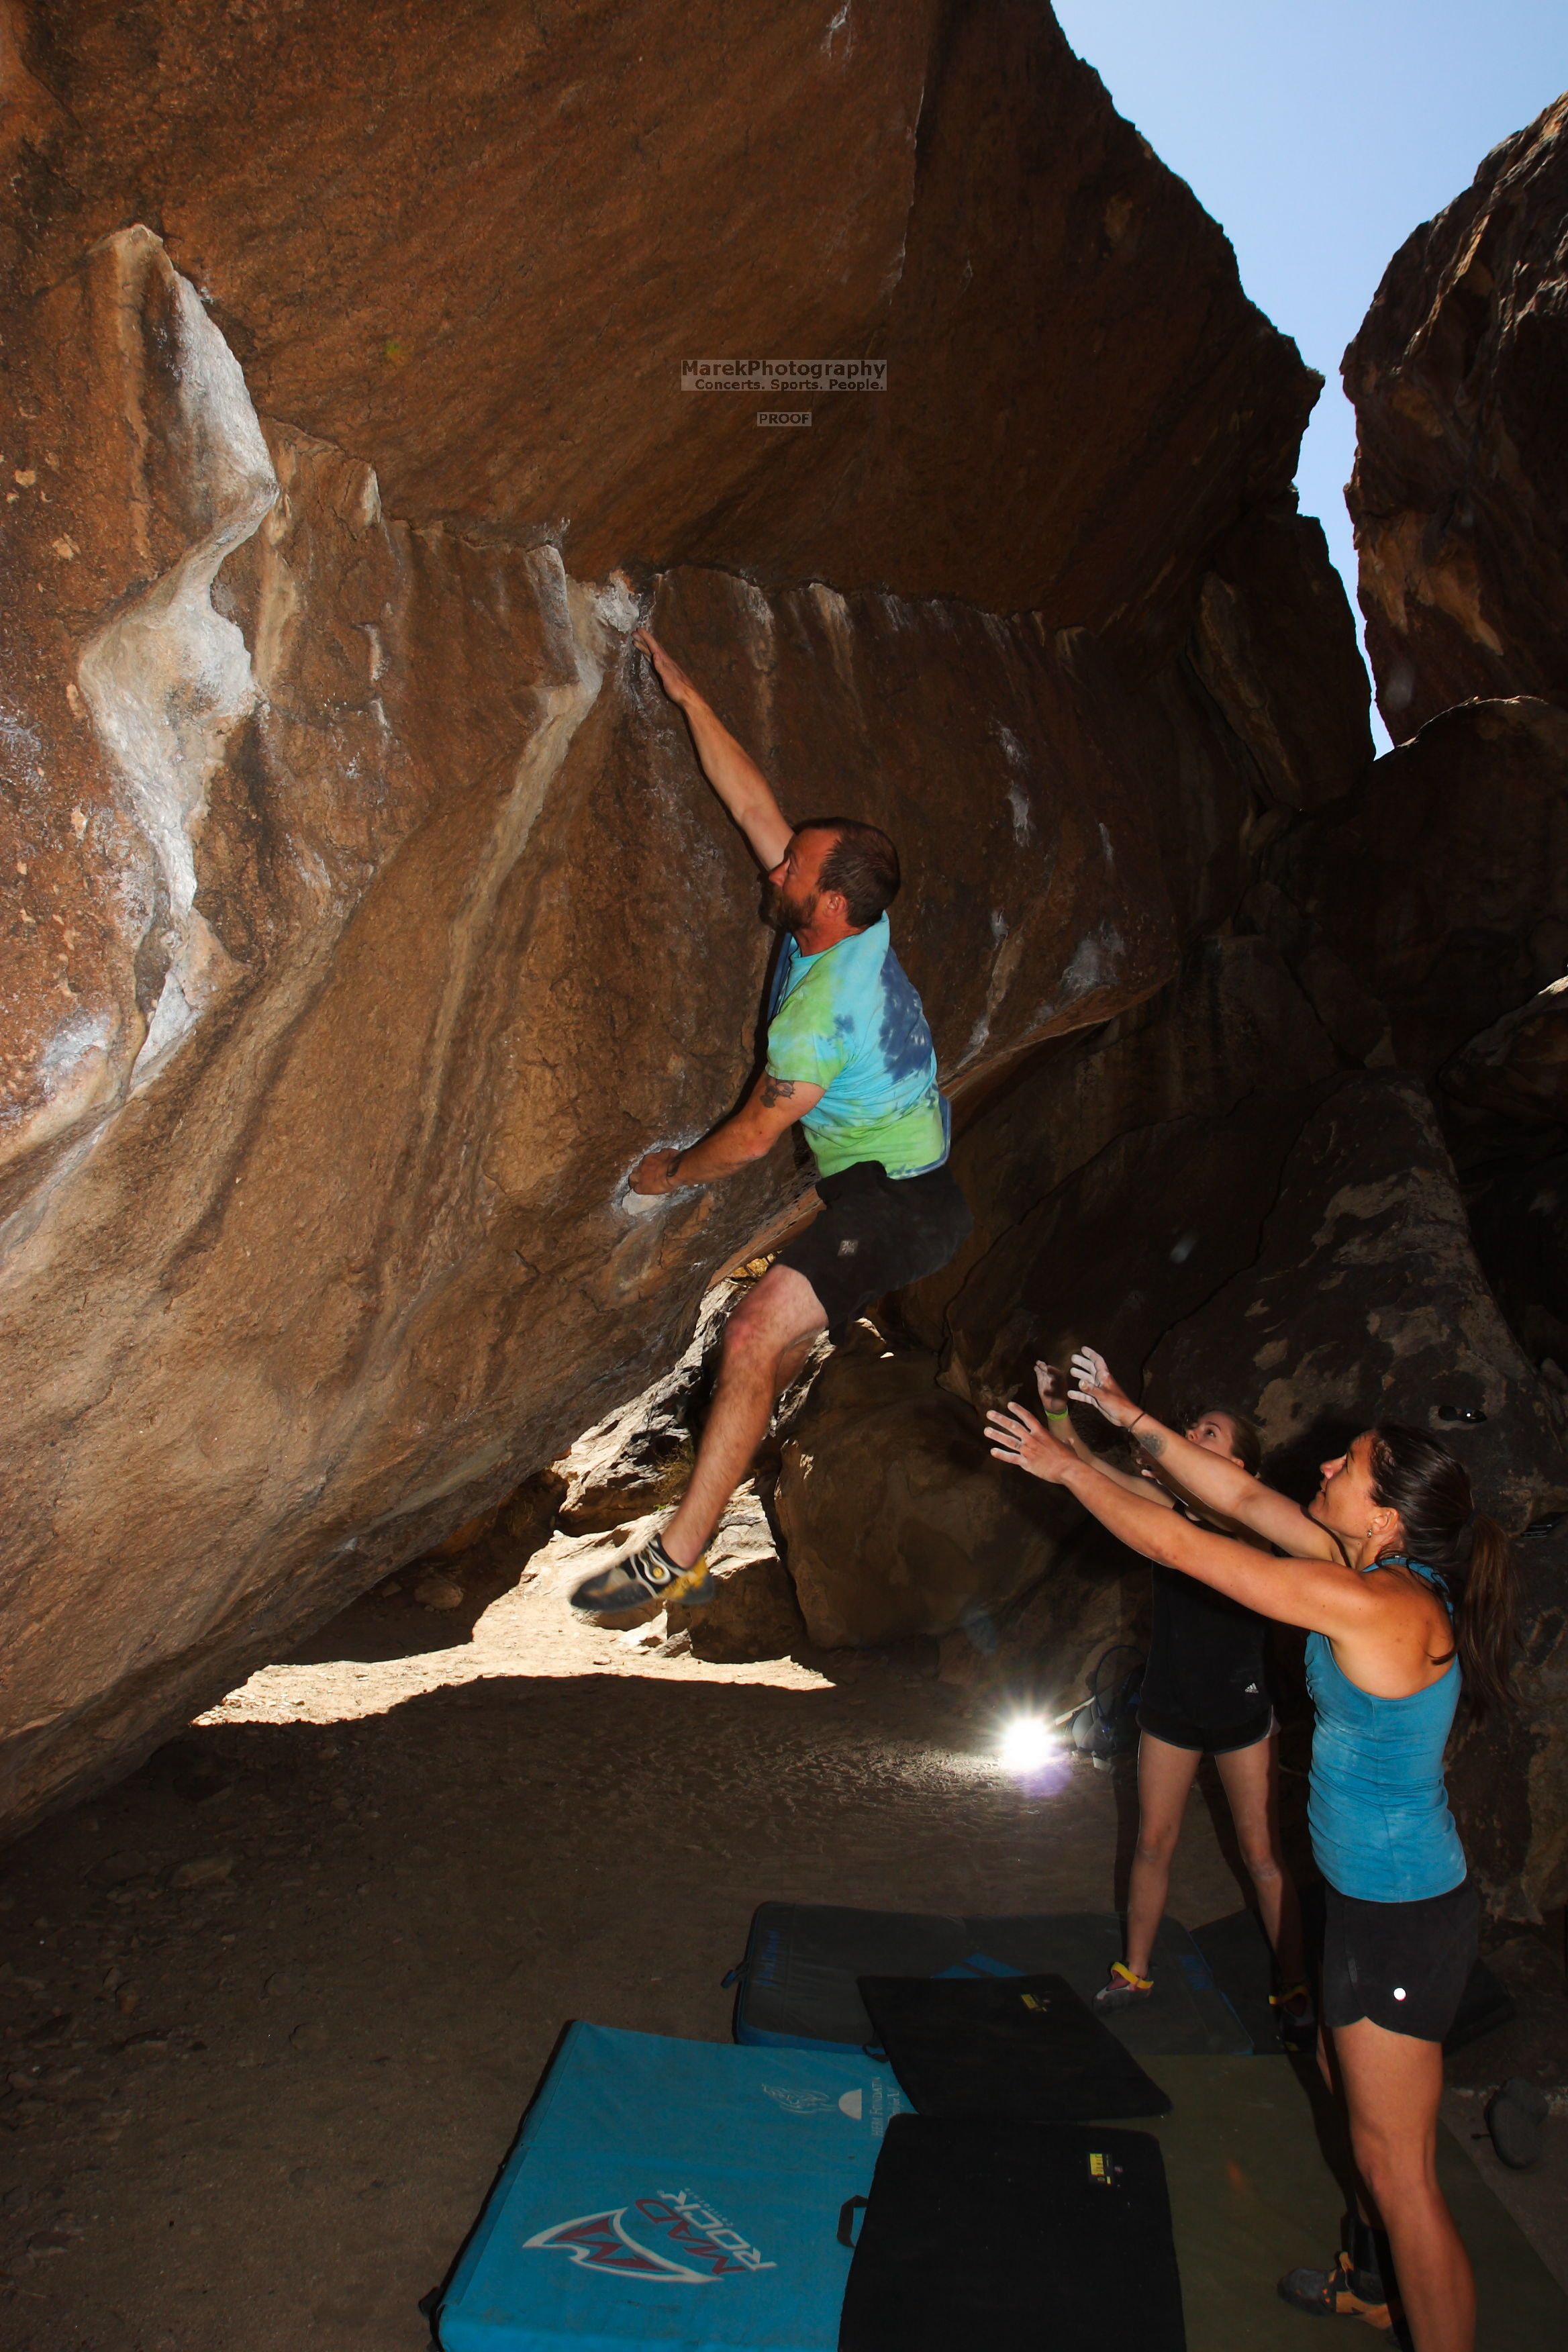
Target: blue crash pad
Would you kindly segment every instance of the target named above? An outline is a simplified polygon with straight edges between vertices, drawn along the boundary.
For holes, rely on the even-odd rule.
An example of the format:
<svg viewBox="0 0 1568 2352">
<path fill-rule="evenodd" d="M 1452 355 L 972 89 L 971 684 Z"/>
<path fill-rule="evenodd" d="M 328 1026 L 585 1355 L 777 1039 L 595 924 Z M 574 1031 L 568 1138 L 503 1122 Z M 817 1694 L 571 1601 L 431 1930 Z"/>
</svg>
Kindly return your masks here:
<svg viewBox="0 0 1568 2352">
<path fill-rule="evenodd" d="M 748 2050 L 574 2023 L 567 2031 L 438 2308 L 434 2328 L 443 2352 L 611 2352 L 653 2345 L 700 2352 L 835 2352 L 850 2253 L 838 2233 L 847 2200 L 868 2196 L 886 2123 L 907 2105 L 888 2071 L 859 2055 Z"/>
</svg>

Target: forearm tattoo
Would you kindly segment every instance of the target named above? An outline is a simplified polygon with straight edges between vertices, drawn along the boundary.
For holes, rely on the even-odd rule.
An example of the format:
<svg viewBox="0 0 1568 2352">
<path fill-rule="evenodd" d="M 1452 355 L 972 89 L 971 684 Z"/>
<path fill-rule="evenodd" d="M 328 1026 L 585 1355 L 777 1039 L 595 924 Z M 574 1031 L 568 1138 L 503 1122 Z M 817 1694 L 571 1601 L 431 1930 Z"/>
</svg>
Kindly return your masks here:
<svg viewBox="0 0 1568 2352">
<path fill-rule="evenodd" d="M 1163 1455 L 1165 1450 L 1164 1439 L 1152 1428 L 1145 1432 L 1138 1433 L 1134 1441 L 1145 1453 L 1157 1457 Z"/>
</svg>

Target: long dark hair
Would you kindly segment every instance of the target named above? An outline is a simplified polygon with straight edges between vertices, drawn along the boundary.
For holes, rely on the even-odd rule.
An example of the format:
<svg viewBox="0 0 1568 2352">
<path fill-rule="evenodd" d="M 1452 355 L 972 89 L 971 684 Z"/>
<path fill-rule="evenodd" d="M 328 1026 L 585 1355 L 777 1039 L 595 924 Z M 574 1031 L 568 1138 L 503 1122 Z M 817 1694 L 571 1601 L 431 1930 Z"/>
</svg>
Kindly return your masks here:
<svg viewBox="0 0 1568 2352">
<path fill-rule="evenodd" d="M 1264 1454 L 1261 1433 L 1250 1420 L 1226 1406 L 1210 1409 L 1220 1414 L 1231 1424 L 1233 1434 L 1233 1454 L 1239 1464 L 1250 1475 L 1257 1477 L 1260 1473 Z"/>
<path fill-rule="evenodd" d="M 1438 1441 L 1407 1425 L 1384 1423 L 1373 1428 L 1370 1464 L 1373 1500 L 1398 1512 L 1409 1558 L 1442 1574 L 1455 1599 L 1454 1629 L 1467 1698 L 1476 1715 L 1510 1700 L 1515 1610 L 1515 1573 L 1510 1542 L 1493 1520 L 1475 1509 L 1470 1479 L 1463 1464 Z"/>
</svg>

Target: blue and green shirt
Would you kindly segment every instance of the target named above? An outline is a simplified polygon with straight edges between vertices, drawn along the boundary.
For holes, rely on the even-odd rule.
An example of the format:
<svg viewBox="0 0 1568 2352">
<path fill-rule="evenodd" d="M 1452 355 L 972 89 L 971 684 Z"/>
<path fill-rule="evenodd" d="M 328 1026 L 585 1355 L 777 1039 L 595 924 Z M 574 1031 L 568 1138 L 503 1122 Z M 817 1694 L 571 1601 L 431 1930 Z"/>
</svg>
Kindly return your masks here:
<svg viewBox="0 0 1568 2352">
<path fill-rule="evenodd" d="M 938 1087 L 936 1055 L 921 1000 L 892 950 L 887 916 L 815 955 L 803 955 L 793 935 L 786 940 L 774 979 L 767 1037 L 767 1070 L 773 1078 L 820 1087 L 823 1099 L 801 1119 L 819 1173 L 826 1177 L 860 1161 L 879 1161 L 894 1179 L 921 1174 L 944 1163 L 950 1142 L 950 1109 Z"/>
</svg>

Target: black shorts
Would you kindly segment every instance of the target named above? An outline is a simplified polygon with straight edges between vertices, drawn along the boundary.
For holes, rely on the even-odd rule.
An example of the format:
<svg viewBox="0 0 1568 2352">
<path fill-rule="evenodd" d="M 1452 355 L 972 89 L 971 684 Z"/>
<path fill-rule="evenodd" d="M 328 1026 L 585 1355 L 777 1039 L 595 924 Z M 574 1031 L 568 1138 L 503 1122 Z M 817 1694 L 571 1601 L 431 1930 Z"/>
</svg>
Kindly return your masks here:
<svg viewBox="0 0 1568 2352">
<path fill-rule="evenodd" d="M 1331 2030 L 1369 2019 L 1385 2030 L 1440 2043 L 1452 2025 L 1479 1952 L 1479 1895 L 1468 1875 L 1458 1887 L 1438 1896 L 1413 1901 L 1383 1903 L 1350 1897 L 1326 1885 L 1321 2014 Z"/>
<path fill-rule="evenodd" d="M 781 1252 L 777 1262 L 794 1268 L 809 1281 L 826 1316 L 829 1334 L 836 1341 L 870 1302 L 936 1271 L 951 1260 L 972 1231 L 973 1215 L 948 1166 L 907 1179 L 890 1179 L 880 1163 L 868 1160 L 816 1181 L 824 1211 L 799 1238 Z"/>
<path fill-rule="evenodd" d="M 1268 1703 L 1237 1725 L 1225 1727 L 1202 1726 L 1142 1701 L 1136 1717 L 1140 1730 L 1172 1747 L 1215 1756 L 1242 1751 L 1267 1738 L 1273 1730 L 1273 1709 Z"/>
</svg>

